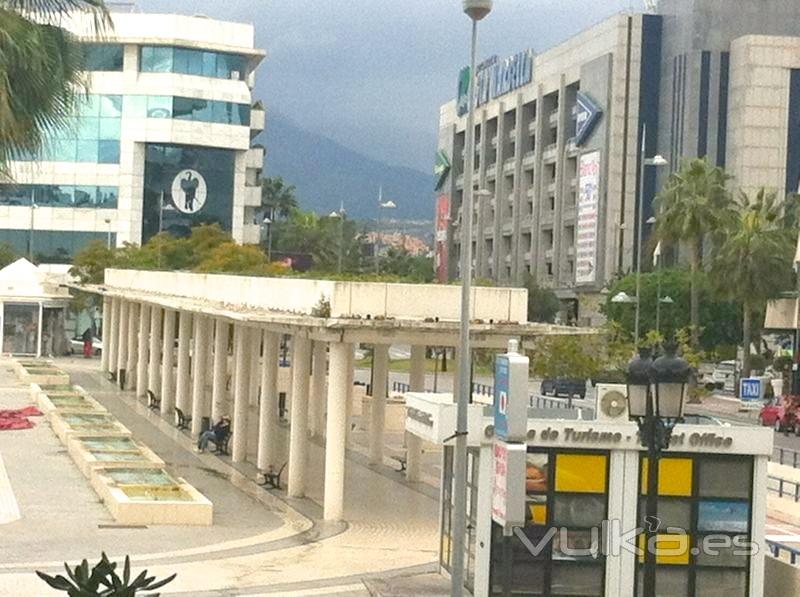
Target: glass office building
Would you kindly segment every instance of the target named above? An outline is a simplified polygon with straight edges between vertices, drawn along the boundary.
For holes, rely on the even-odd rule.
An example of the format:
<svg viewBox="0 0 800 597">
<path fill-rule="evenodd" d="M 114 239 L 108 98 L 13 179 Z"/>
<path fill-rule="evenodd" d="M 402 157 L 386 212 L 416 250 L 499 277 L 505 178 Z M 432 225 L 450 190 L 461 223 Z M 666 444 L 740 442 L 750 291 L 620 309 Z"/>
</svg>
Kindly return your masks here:
<svg viewBox="0 0 800 597">
<path fill-rule="evenodd" d="M 0 242 L 9 242 L 21 254 L 31 254 L 39 260 L 68 261 L 74 252 L 93 240 L 115 243 L 142 243 L 162 229 L 185 235 L 196 222 L 216 222 L 239 242 L 258 242 L 260 232 L 255 218 L 260 202 L 260 174 L 263 164 L 263 149 L 251 142 L 264 127 L 264 111 L 252 98 L 255 70 L 265 54 L 255 47 L 253 26 L 188 16 L 113 13 L 114 26 L 100 42 L 85 35 L 79 22 L 74 31 L 83 38 L 90 90 L 63 127 L 49 132 L 41 150 L 11 163 L 12 182 L 0 184 Z"/>
</svg>

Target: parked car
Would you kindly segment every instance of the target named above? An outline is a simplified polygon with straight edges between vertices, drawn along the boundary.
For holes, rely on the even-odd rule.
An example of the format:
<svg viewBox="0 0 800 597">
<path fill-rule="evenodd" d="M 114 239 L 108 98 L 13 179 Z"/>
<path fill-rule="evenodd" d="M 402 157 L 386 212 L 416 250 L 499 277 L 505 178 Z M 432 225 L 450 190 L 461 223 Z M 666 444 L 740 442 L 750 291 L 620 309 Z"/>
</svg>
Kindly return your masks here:
<svg viewBox="0 0 800 597">
<path fill-rule="evenodd" d="M 83 340 L 81 336 L 75 336 L 70 341 L 70 345 L 72 354 L 82 354 L 83 350 Z M 102 340 L 100 338 L 94 337 L 93 342 L 93 352 L 94 356 L 98 356 L 101 354 L 103 346 Z"/>
<path fill-rule="evenodd" d="M 735 392 L 736 376 L 736 360 L 727 360 L 719 363 L 715 367 L 711 376 L 711 381 L 714 385 L 714 389 Z"/>
<path fill-rule="evenodd" d="M 776 432 L 793 432 L 800 437 L 800 416 L 798 398 L 787 397 L 781 398 L 776 398 L 769 401 L 763 406 L 758 416 L 759 423 L 764 426 L 772 427 Z"/>
<path fill-rule="evenodd" d="M 586 395 L 586 381 L 582 379 L 570 378 L 545 378 L 541 384 L 540 391 L 543 395 L 562 396 L 566 396 L 571 397 L 578 396 L 583 399 Z"/>
</svg>

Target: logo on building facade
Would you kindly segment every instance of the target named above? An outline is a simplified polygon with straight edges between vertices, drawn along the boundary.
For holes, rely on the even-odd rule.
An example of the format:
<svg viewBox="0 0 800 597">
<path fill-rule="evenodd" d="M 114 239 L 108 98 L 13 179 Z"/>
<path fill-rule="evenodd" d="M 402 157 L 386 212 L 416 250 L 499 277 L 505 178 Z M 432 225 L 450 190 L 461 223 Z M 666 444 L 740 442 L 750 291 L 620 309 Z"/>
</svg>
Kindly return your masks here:
<svg viewBox="0 0 800 597">
<path fill-rule="evenodd" d="M 576 125 L 575 142 L 577 146 L 581 146 L 588 140 L 601 117 L 603 112 L 596 102 L 585 93 L 578 91 L 576 97 L 576 104 L 573 109 L 576 120 Z"/>
<path fill-rule="evenodd" d="M 497 56 L 492 56 L 479 65 L 476 70 L 475 82 L 476 88 L 476 106 L 480 106 L 496 98 L 528 84 L 532 81 L 534 53 L 529 49 L 501 61 Z M 457 103 L 457 111 L 459 117 L 466 114 L 468 107 L 469 77 L 469 68 L 467 67 L 461 70 L 459 77 L 459 91 Z"/>
<path fill-rule="evenodd" d="M 437 152 L 434 172 L 436 179 L 435 190 L 438 191 L 442 188 L 451 170 L 451 163 L 443 149 Z"/>
<path fill-rule="evenodd" d="M 200 173 L 192 169 L 185 169 L 178 173 L 173 180 L 171 190 L 172 198 L 176 208 L 181 212 L 187 214 L 196 214 L 205 204 L 208 194 L 206 181 Z"/>
<path fill-rule="evenodd" d="M 594 151 L 580 156 L 579 165 L 577 224 L 575 280 L 577 285 L 594 284 L 597 279 L 597 260 L 599 208 L 600 158 L 600 151 Z"/>
</svg>

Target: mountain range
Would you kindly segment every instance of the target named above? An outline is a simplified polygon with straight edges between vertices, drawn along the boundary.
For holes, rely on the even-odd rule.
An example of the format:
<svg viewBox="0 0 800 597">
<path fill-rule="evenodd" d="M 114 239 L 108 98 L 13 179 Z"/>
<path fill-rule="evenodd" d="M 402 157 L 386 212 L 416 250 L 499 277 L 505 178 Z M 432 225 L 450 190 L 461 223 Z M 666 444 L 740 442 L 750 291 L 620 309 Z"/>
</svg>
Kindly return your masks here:
<svg viewBox="0 0 800 597">
<path fill-rule="evenodd" d="M 326 214 L 339 209 L 342 202 L 349 217 L 357 219 L 393 219 L 432 220 L 435 212 L 434 176 L 414 169 L 392 165 L 368 157 L 346 147 L 329 138 L 305 129 L 282 115 L 268 111 L 266 130 L 259 140 L 266 145 L 264 177 L 281 176 L 287 183 L 296 186 L 296 195 L 301 208 Z M 378 190 L 382 186 L 384 200 L 392 200 L 398 207 L 391 209 L 378 209 Z"/>
</svg>

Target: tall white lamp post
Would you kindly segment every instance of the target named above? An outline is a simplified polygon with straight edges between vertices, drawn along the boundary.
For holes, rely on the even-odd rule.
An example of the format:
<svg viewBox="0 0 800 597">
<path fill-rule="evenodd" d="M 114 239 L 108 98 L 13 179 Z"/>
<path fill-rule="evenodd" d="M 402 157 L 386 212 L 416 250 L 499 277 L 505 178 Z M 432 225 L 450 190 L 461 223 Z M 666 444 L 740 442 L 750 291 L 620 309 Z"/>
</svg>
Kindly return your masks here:
<svg viewBox="0 0 800 597">
<path fill-rule="evenodd" d="M 472 264 L 472 232 L 474 145 L 475 126 L 474 117 L 477 39 L 477 23 L 492 11 L 493 0 L 463 0 L 463 9 L 472 22 L 472 28 L 468 101 L 465 142 L 464 183 L 464 196 L 462 206 L 461 277 L 461 318 L 460 322 L 457 414 L 454 462 L 454 489 L 452 539 L 451 596 L 463 595 L 466 524 L 467 425 L 468 405 L 471 392 L 471 356 L 469 332 L 471 308 L 470 303 Z"/>
</svg>

